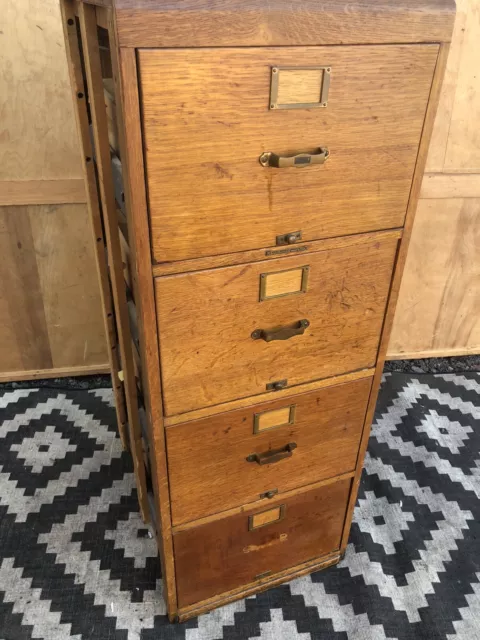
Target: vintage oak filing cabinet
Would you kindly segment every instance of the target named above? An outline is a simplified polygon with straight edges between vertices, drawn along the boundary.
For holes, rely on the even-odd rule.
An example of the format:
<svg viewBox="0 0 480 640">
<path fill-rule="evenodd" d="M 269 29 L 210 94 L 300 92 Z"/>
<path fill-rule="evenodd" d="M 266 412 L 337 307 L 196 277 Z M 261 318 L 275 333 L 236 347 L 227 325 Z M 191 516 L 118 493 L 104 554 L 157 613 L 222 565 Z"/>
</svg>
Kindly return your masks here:
<svg viewBox="0 0 480 640">
<path fill-rule="evenodd" d="M 104 308 L 120 436 L 133 455 L 141 515 L 155 527 L 162 564 L 165 598 L 171 620 L 183 620 L 230 601 L 338 562 L 345 551 L 399 286 L 452 31 L 454 8 L 452 0 L 327 0 L 175 0 L 61 0 L 62 12 Z"/>
</svg>

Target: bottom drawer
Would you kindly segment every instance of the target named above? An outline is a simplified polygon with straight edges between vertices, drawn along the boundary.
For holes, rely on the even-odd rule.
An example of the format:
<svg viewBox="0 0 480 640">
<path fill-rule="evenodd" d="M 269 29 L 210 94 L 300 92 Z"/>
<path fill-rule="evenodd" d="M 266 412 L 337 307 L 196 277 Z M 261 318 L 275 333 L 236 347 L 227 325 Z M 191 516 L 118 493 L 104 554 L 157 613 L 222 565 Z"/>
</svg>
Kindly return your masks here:
<svg viewBox="0 0 480 640">
<path fill-rule="evenodd" d="M 232 516 L 179 532 L 174 535 L 174 547 L 179 607 L 185 607 L 255 581 L 269 573 L 273 574 L 334 551 L 339 548 L 352 480 L 346 479 L 304 492 L 262 508 L 250 509 Z"/>
</svg>

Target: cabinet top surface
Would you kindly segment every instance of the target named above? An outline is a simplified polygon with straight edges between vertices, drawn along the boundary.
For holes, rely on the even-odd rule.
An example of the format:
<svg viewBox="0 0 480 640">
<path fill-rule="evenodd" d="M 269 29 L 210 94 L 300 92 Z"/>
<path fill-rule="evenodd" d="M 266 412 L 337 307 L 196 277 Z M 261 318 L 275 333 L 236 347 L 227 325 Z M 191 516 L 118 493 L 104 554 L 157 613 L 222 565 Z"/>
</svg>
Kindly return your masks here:
<svg viewBox="0 0 480 640">
<path fill-rule="evenodd" d="M 116 13 L 119 46 L 124 47 L 172 47 L 314 45 L 429 42 L 448 42 L 451 38 L 455 9 L 454 0 L 357 0 L 353 3 L 341 0 L 203 0 L 112 0 Z M 104 5 L 110 0 L 88 0 Z"/>
</svg>

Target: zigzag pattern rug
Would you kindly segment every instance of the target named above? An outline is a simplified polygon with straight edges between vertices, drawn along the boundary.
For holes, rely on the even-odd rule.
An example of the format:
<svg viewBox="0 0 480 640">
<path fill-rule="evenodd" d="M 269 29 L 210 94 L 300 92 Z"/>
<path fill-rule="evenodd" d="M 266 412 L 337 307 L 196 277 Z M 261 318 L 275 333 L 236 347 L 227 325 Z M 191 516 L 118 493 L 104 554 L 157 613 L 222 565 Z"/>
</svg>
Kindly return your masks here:
<svg viewBox="0 0 480 640">
<path fill-rule="evenodd" d="M 116 434 L 111 390 L 67 391 L 40 389 L 5 390 L 0 396 L 0 640 L 248 640 L 313 640 L 454 639 L 477 640 L 480 636 L 480 454 L 480 373 L 414 376 L 388 373 L 382 387 L 347 554 L 340 565 L 243 600 L 184 624 L 169 625 L 162 597 L 162 583 L 154 540 L 139 518 L 131 463 Z"/>
</svg>

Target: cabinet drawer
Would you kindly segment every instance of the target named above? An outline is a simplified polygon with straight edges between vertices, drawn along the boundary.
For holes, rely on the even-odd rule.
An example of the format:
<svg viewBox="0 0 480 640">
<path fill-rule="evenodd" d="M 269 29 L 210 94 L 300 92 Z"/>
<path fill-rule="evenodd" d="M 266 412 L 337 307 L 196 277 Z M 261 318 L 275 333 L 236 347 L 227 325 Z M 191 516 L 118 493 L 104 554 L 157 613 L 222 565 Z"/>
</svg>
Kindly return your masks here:
<svg viewBox="0 0 480 640">
<path fill-rule="evenodd" d="M 153 259 L 162 262 L 275 246 L 277 237 L 300 231 L 304 241 L 398 227 L 403 225 L 422 126 L 438 51 L 438 45 L 391 45 L 379 46 L 292 47 L 164 50 L 139 50 L 139 61 Z M 265 151 L 285 156 L 311 151 L 326 146 L 331 154 L 324 164 L 294 168 L 265 168 L 258 159 Z M 273 69 L 280 68 L 276 105 L 291 104 L 294 108 L 269 108 Z M 330 69 L 327 107 L 322 107 L 323 68 Z"/>
<path fill-rule="evenodd" d="M 267 491 L 276 490 L 281 493 L 354 470 L 371 383 L 368 378 L 231 412 L 167 428 L 167 442 L 172 521 L 176 525 L 257 500 Z"/>
<path fill-rule="evenodd" d="M 350 246 L 269 261 L 156 278 L 156 295 L 165 413 L 172 415 L 266 392 L 278 381 L 288 387 L 302 383 L 372 366 L 375 362 L 397 242 L 395 238 L 387 236 L 377 240 L 360 241 Z"/>
<path fill-rule="evenodd" d="M 182 531 L 174 535 L 174 546 L 179 607 L 183 607 L 254 581 L 268 572 L 275 573 L 339 549 L 350 489 L 352 480 L 348 479 L 317 488 L 265 507 L 250 510 L 194 528 Z"/>
</svg>

